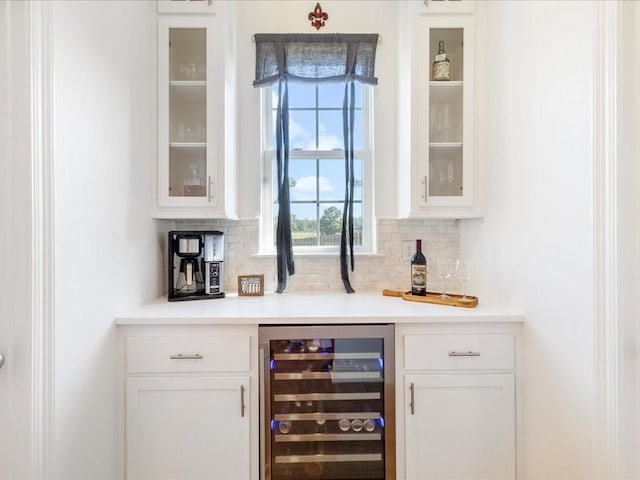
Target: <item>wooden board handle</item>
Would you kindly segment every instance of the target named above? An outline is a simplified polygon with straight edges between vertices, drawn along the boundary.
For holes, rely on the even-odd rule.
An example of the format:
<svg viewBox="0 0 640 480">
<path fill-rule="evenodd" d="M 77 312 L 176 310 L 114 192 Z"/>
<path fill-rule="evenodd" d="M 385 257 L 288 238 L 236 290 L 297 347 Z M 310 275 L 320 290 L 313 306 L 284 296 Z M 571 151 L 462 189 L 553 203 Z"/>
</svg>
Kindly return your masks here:
<svg viewBox="0 0 640 480">
<path fill-rule="evenodd" d="M 395 290 L 385 289 L 382 291 L 382 295 L 387 296 L 398 297 L 402 297 L 402 296 L 404 292 L 403 291 Z"/>
</svg>

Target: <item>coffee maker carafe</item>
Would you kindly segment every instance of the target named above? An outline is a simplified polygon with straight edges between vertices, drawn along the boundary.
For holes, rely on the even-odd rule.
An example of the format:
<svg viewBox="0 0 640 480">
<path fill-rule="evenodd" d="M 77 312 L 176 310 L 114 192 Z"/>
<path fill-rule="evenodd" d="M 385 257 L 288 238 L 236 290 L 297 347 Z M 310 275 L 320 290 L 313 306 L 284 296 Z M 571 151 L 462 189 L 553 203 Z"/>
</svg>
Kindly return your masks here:
<svg viewBox="0 0 640 480">
<path fill-rule="evenodd" d="M 221 298 L 225 296 L 223 288 L 224 274 L 223 268 L 224 262 L 224 237 L 222 232 L 216 231 L 171 231 L 168 235 L 168 301 L 214 298 Z"/>
</svg>

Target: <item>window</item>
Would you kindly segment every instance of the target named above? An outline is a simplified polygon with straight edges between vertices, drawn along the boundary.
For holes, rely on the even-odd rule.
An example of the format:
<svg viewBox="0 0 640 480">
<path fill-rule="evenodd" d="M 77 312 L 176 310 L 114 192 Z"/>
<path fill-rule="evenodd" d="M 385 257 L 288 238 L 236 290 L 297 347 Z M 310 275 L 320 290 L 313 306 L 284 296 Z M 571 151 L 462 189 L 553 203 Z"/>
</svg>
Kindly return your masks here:
<svg viewBox="0 0 640 480">
<path fill-rule="evenodd" d="M 289 82 L 289 161 L 291 224 L 294 252 L 335 252 L 339 250 L 345 190 L 345 174 L 342 107 L 344 95 L 344 84 L 317 84 Z M 371 133 L 372 89 L 367 85 L 356 84 L 356 104 L 354 138 L 354 157 L 355 187 L 353 212 L 354 224 L 354 251 L 371 251 L 372 247 L 372 137 Z M 275 123 L 278 85 L 274 85 L 271 89 L 263 89 L 263 155 L 264 163 L 262 252 L 275 252 L 275 233 L 278 211 L 277 183 L 275 161 Z"/>
</svg>

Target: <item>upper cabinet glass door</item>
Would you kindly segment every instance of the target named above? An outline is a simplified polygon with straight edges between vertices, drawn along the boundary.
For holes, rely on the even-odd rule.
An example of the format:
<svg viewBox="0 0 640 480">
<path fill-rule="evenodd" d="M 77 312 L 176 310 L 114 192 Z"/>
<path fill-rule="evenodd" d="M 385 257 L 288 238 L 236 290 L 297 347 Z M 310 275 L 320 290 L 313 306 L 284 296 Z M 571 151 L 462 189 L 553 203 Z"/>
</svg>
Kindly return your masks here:
<svg viewBox="0 0 640 480">
<path fill-rule="evenodd" d="M 418 98 L 419 107 L 416 132 L 417 150 L 416 190 L 417 194 L 417 208 L 442 207 L 465 207 L 474 205 L 474 190 L 473 77 L 473 52 L 472 17 L 466 16 L 424 18 L 423 28 L 418 33 L 421 60 L 420 64 Z"/>
<path fill-rule="evenodd" d="M 170 131 L 169 154 L 169 179 L 168 196 L 203 197 L 207 195 L 206 179 L 208 175 L 206 158 L 207 158 L 206 128 L 207 124 L 206 111 L 207 86 L 206 61 L 206 39 L 207 33 L 204 28 L 169 28 L 169 127 Z"/>
<path fill-rule="evenodd" d="M 463 44 L 463 28 L 435 28 L 429 30 L 429 57 L 432 61 L 429 84 L 429 148 L 428 195 L 434 197 L 461 197 L 464 191 L 463 178 L 464 169 L 463 160 L 463 119 L 464 115 L 463 100 L 464 85 Z M 434 60 L 444 54 L 444 60 Z M 440 46 L 445 53 L 438 54 Z M 447 77 L 438 81 L 438 75 Z M 439 63 L 448 62 L 443 68 Z"/>
<path fill-rule="evenodd" d="M 216 132 L 212 121 L 217 111 L 215 70 L 212 66 L 215 56 L 215 43 L 206 20 L 213 17 L 179 16 L 168 16 L 159 19 L 158 130 L 158 203 L 160 207 L 192 208 L 197 207 L 215 208 L 219 189 L 215 181 L 220 178 L 214 160 L 216 152 Z"/>
<path fill-rule="evenodd" d="M 157 9 L 159 13 L 211 13 L 214 9 L 214 0 L 158 0 Z"/>
<path fill-rule="evenodd" d="M 157 202 L 154 218 L 236 218 L 235 187 L 236 130 L 235 85 L 234 69 L 226 68 L 236 56 L 232 40 L 235 30 L 228 18 L 234 18 L 234 2 L 181 1 L 168 0 L 165 6 L 178 8 L 183 3 L 184 11 L 158 15 L 158 64 L 157 87 L 158 102 L 157 121 Z M 206 15 L 194 12 L 195 7 L 207 5 Z"/>
</svg>

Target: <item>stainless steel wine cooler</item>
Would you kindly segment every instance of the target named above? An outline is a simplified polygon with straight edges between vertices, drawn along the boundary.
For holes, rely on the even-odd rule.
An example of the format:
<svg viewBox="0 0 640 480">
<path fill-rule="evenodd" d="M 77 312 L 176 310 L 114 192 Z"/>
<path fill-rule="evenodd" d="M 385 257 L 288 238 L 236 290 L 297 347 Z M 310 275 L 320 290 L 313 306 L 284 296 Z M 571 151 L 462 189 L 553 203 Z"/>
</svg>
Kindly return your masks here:
<svg viewBox="0 0 640 480">
<path fill-rule="evenodd" d="M 395 480 L 394 325 L 337 325 L 333 326 L 260 326 L 261 380 L 261 479 L 269 480 L 331 479 L 336 480 L 359 479 Z"/>
</svg>

